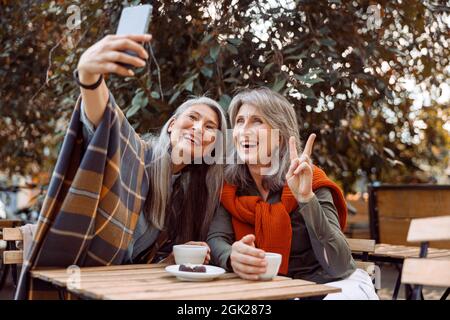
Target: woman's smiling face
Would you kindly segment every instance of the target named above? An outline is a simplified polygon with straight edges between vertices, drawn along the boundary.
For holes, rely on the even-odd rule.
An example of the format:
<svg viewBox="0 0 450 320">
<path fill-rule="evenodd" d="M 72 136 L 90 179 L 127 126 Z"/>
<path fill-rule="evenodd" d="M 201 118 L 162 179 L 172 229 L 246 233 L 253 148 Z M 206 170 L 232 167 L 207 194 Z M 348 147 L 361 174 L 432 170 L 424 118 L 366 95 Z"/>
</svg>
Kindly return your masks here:
<svg viewBox="0 0 450 320">
<path fill-rule="evenodd" d="M 219 118 L 215 110 L 213 110 L 210 106 L 203 104 L 196 104 L 187 109 L 171 122 L 168 128 L 168 132 L 170 133 L 170 139 L 173 152 L 178 155 L 182 155 L 183 158 L 191 163 L 194 158 L 206 155 L 214 145 L 219 129 Z"/>
<path fill-rule="evenodd" d="M 272 142 L 273 129 L 267 122 L 258 109 L 258 108 L 250 104 L 243 104 L 239 109 L 235 121 L 233 131 L 233 141 L 239 157 L 247 164 L 254 165 L 267 165 L 270 163 L 270 159 L 277 144 Z"/>
</svg>

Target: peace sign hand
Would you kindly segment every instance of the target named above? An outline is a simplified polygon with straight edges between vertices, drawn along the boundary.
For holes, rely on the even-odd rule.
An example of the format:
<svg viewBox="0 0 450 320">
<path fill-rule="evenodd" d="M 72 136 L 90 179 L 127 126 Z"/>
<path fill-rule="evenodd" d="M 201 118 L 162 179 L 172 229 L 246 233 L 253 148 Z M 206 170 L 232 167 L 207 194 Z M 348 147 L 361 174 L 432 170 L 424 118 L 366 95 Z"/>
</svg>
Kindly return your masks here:
<svg viewBox="0 0 450 320">
<path fill-rule="evenodd" d="M 288 185 L 298 202 L 308 202 L 314 195 L 312 188 L 313 167 L 312 165 L 311 156 L 316 135 L 311 133 L 307 141 L 303 152 L 299 158 L 294 137 L 292 135 L 289 140 L 289 150 L 291 163 L 288 171 L 286 175 L 286 180 Z"/>
</svg>

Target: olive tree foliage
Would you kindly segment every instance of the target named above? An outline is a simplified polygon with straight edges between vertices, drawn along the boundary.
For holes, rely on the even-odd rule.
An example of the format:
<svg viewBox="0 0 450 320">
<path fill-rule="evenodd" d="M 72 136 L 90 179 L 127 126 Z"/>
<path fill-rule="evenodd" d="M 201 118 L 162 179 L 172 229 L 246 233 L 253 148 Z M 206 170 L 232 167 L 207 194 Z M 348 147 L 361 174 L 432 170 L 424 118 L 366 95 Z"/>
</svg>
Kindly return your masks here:
<svg viewBox="0 0 450 320">
<path fill-rule="evenodd" d="M 285 95 L 295 107 L 303 141 L 312 133 L 317 134 L 313 157 L 315 163 L 322 167 L 349 192 L 359 178 L 389 182 L 407 182 L 418 178 L 428 180 L 429 174 L 423 171 L 424 166 L 445 166 L 448 159 L 450 113 L 444 92 L 450 87 L 449 46 L 450 9 L 448 1 L 395 0 L 391 1 L 336 0 L 324 1 L 275 1 L 271 0 L 177 1 L 150 1 L 154 8 L 150 28 L 153 40 L 148 50 L 154 54 L 145 68 L 136 69 L 136 76 L 128 78 L 107 75 L 107 82 L 119 105 L 135 128 L 142 135 L 157 131 L 178 105 L 191 95 L 207 95 L 217 100 L 226 109 L 236 90 L 249 87 L 266 86 Z M 8 173 L 34 174 L 52 170 L 79 91 L 71 77 L 82 51 L 106 35 L 115 33 L 121 10 L 124 6 L 135 5 L 140 1 L 3 1 L 0 13 L 0 36 L 2 47 L 0 54 L 0 171 Z"/>
</svg>

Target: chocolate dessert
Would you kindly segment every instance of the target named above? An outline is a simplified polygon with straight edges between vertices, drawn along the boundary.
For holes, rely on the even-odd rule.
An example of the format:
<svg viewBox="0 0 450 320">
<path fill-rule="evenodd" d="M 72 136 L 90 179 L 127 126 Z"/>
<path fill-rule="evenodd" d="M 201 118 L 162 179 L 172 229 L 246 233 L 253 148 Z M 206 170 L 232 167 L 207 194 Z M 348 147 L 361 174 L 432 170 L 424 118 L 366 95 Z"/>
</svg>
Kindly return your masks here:
<svg viewBox="0 0 450 320">
<path fill-rule="evenodd" d="M 183 264 L 179 266 L 179 271 L 190 272 L 206 273 L 206 267 L 201 265 L 195 266 L 185 265 Z"/>
</svg>

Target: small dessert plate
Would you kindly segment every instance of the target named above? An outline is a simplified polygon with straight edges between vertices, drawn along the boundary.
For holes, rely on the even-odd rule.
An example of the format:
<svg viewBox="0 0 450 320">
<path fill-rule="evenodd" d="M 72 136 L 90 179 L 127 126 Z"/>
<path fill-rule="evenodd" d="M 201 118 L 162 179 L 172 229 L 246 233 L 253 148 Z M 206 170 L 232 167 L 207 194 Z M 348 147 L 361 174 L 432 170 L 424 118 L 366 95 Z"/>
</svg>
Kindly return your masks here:
<svg viewBox="0 0 450 320">
<path fill-rule="evenodd" d="M 225 273 L 225 270 L 222 268 L 213 266 L 205 265 L 203 266 L 206 268 L 206 272 L 199 272 L 179 271 L 180 265 L 172 265 L 166 267 L 165 270 L 172 275 L 176 276 L 178 280 L 187 281 L 210 281 L 216 278 Z"/>
</svg>

